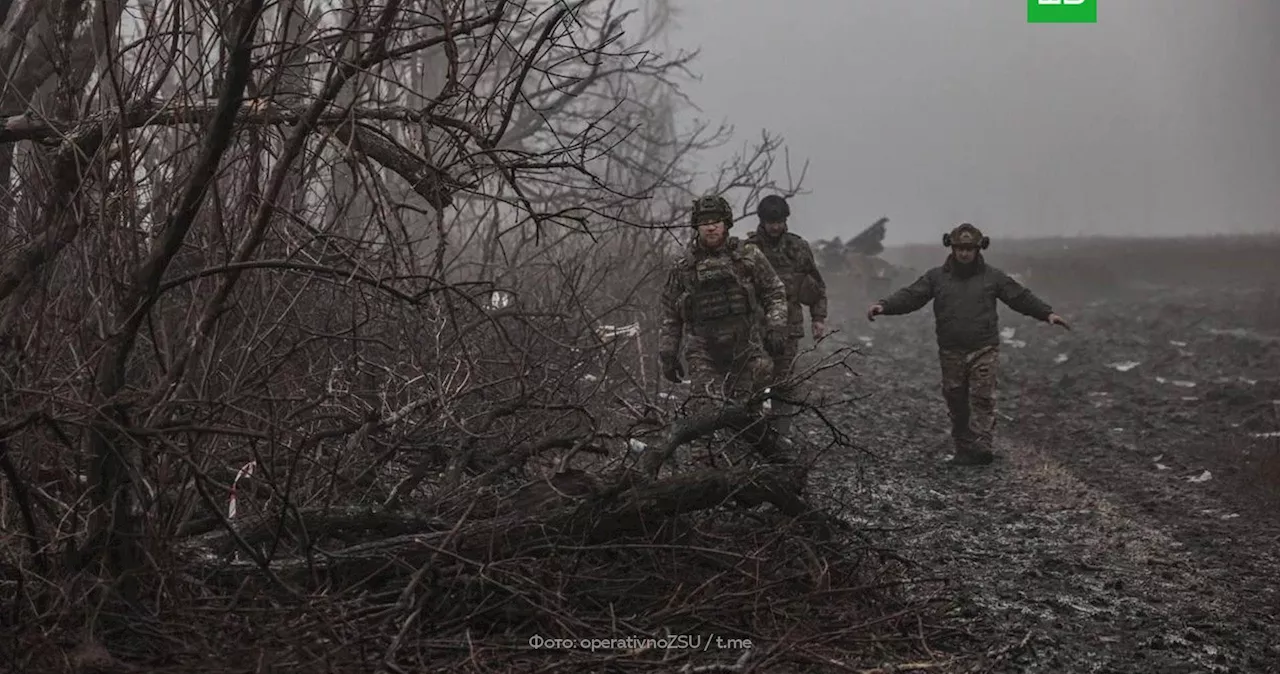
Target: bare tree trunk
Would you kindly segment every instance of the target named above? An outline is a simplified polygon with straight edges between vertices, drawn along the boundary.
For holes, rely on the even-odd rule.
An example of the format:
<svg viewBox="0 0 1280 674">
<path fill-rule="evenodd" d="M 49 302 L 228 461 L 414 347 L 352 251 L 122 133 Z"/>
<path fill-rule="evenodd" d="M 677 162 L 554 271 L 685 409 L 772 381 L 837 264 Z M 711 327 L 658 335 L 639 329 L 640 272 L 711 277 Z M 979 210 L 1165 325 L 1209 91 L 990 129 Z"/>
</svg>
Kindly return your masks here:
<svg viewBox="0 0 1280 674">
<path fill-rule="evenodd" d="M 94 517 L 90 529 L 90 551 L 97 551 L 107 574 L 121 583 L 119 590 L 126 600 L 135 600 L 138 587 L 136 575 L 143 565 L 143 529 L 137 494 L 141 445 L 127 431 L 131 424 L 129 405 L 121 396 L 127 382 L 126 369 L 143 322 L 156 301 L 161 279 L 196 219 L 223 155 L 233 139 L 235 119 L 252 72 L 251 56 L 253 39 L 264 0 L 249 0 L 238 8 L 234 40 L 215 119 L 210 126 L 201 155 L 147 260 L 134 274 L 133 285 L 117 314 L 118 326 L 108 340 L 95 380 L 95 396 L 100 418 L 87 436 L 90 461 L 91 505 Z"/>
</svg>

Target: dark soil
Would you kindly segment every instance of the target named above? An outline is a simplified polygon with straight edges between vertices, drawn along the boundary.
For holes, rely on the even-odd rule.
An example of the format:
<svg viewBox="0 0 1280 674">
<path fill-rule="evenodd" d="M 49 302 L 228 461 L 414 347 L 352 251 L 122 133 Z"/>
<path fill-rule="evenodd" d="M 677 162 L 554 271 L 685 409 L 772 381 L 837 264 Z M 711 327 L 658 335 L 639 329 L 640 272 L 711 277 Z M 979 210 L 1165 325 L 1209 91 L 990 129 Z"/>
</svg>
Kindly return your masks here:
<svg viewBox="0 0 1280 674">
<path fill-rule="evenodd" d="M 928 572 L 952 579 L 956 619 L 971 637 L 938 646 L 961 656 L 954 671 L 1033 672 L 1280 672 L 1280 518 L 1280 329 L 1275 318 L 1275 278 L 1255 267 L 1215 284 L 1154 285 L 1132 277 L 1123 285 L 1090 286 L 1088 279 L 1044 278 L 1028 283 L 1074 325 L 1069 333 L 1002 309 L 1002 376 L 996 465 L 959 469 L 943 464 L 951 450 L 929 308 L 910 316 L 866 321 L 863 306 L 848 306 L 832 342 L 865 343 L 860 371 L 837 385 L 869 395 L 849 412 L 848 428 L 874 458 L 831 457 L 815 479 L 856 505 L 855 521 L 880 530 Z M 840 288 L 832 288 L 833 305 L 839 305 Z"/>
</svg>

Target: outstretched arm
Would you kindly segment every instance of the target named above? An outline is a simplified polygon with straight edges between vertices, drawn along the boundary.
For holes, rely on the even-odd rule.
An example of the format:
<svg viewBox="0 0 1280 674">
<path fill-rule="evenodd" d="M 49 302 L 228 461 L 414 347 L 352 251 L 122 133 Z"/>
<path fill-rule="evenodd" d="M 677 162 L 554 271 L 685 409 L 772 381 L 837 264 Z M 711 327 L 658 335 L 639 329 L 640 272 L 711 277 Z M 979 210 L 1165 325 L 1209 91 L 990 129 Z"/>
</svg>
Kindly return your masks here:
<svg viewBox="0 0 1280 674">
<path fill-rule="evenodd" d="M 926 272 L 911 284 L 898 290 L 886 298 L 880 300 L 876 303 L 883 309 L 880 313 L 887 315 L 895 315 L 908 314 L 923 307 L 934 298 L 934 284 L 930 272 Z"/>
<path fill-rule="evenodd" d="M 1001 301 L 1018 313 L 1028 316 L 1041 321 L 1047 321 L 1054 312 L 1051 306 L 1033 293 L 1032 291 L 1001 270 L 997 280 L 997 295 Z"/>
</svg>

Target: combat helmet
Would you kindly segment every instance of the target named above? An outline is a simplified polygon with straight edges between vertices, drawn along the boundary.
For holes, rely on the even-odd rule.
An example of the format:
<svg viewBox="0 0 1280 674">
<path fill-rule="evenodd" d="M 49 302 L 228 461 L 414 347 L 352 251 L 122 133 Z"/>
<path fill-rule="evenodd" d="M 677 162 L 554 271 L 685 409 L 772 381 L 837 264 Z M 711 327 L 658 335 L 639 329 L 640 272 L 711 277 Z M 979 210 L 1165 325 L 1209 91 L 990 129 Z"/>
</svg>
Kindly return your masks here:
<svg viewBox="0 0 1280 674">
<path fill-rule="evenodd" d="M 772 194 L 763 198 L 760 202 L 757 208 L 757 214 L 762 222 L 782 222 L 789 218 L 791 213 L 789 205 L 786 199 L 780 195 Z"/>
<path fill-rule="evenodd" d="M 943 246 L 949 248 L 955 246 L 975 246 L 984 250 L 989 247 L 990 239 L 986 236 L 975 226 L 970 223 L 962 223 L 951 231 L 943 234 Z"/>
<path fill-rule="evenodd" d="M 706 194 L 694 200 L 691 215 L 691 225 L 695 228 L 703 224 L 712 222 L 723 221 L 727 228 L 732 227 L 733 221 L 733 213 L 729 202 L 722 196 L 715 194 Z"/>
</svg>

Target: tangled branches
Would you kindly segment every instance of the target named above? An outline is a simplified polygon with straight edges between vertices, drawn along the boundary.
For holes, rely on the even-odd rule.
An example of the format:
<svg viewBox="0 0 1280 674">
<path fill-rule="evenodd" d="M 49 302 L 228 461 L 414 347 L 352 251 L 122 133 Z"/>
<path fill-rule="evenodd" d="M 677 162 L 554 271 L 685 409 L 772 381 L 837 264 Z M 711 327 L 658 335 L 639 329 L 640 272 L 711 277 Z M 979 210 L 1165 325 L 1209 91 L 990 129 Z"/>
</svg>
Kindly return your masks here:
<svg viewBox="0 0 1280 674">
<path fill-rule="evenodd" d="M 650 2 L 638 39 L 624 39 L 629 14 L 606 2 L 543 3 L 503 0 L 155 2 L 140 5 L 105 1 L 8 5 L 0 53 L 15 61 L 0 100 L 0 244 L 0 464 L 4 477 L 0 587 L 19 640 L 4 646 L 26 668 L 129 660 L 153 667 L 233 669 L 273 651 L 278 666 L 409 667 L 444 661 L 489 668 L 533 657 L 514 645 L 534 630 L 547 636 L 715 631 L 816 663 L 872 633 L 856 624 L 897 625 L 888 569 L 814 535 L 815 509 L 794 492 L 795 476 L 776 466 L 682 471 L 658 483 L 636 476 L 629 451 L 668 433 L 675 398 L 651 374 L 654 288 L 685 219 L 698 151 L 725 141 L 725 129 L 677 130 L 678 76 L 693 56 L 653 54 L 667 5 Z M 772 181 L 777 140 L 767 136 L 713 180 L 749 205 Z M 814 631 L 799 641 L 780 613 L 834 599 L 856 619 L 840 634 Z M 760 504 L 779 522 L 772 538 L 752 526 Z M 832 445 L 848 445 L 838 428 L 827 426 Z M 650 650 L 627 655 L 639 661 L 666 657 Z M 750 662 L 767 662 L 773 652 L 753 649 Z"/>
</svg>

